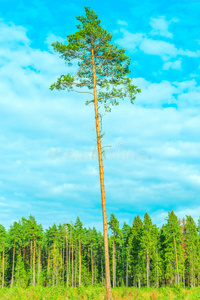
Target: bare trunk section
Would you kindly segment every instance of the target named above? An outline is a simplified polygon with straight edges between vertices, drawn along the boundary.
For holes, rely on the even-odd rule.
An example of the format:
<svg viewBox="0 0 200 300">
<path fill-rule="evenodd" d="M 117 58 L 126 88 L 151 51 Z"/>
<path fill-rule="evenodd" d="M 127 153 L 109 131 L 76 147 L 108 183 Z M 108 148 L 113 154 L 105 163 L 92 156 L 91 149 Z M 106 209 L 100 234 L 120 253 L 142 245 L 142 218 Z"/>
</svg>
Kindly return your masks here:
<svg viewBox="0 0 200 300">
<path fill-rule="evenodd" d="M 92 286 L 93 284 L 93 257 L 92 246 L 91 249 L 91 263 L 92 277 Z"/>
<path fill-rule="evenodd" d="M 41 247 L 39 244 L 38 257 L 38 263 L 37 278 L 37 285 L 39 283 L 40 279 L 41 265 Z"/>
<path fill-rule="evenodd" d="M 2 260 L 2 288 L 4 288 L 4 251 L 3 249 Z"/>
<path fill-rule="evenodd" d="M 130 286 L 129 285 L 128 278 L 129 276 L 128 275 L 129 261 L 129 248 L 128 250 L 127 257 L 126 270 L 126 287 Z"/>
<path fill-rule="evenodd" d="M 35 252 L 36 244 L 35 239 L 34 237 L 33 250 L 33 286 L 35 286 Z"/>
<path fill-rule="evenodd" d="M 82 263 L 81 248 L 81 238 L 79 234 L 79 288 L 81 285 L 81 273 Z"/>
<path fill-rule="evenodd" d="M 116 287 L 116 266 L 115 251 L 115 246 L 114 235 L 113 238 L 113 288 Z"/>
<path fill-rule="evenodd" d="M 66 259 L 67 273 L 67 279 L 66 284 L 67 282 L 67 288 L 69 285 L 69 264 L 68 253 L 69 255 L 68 248 L 68 243 L 67 232 L 67 228 L 66 231 Z"/>
<path fill-rule="evenodd" d="M 147 287 L 151 286 L 150 285 L 149 283 L 149 279 L 150 265 L 149 256 L 149 252 L 147 248 L 147 267 L 146 265 L 147 273 Z"/>
<path fill-rule="evenodd" d="M 176 268 L 175 279 L 175 283 L 179 284 L 179 275 L 178 262 L 177 253 L 176 244 L 175 235 L 174 237 L 174 248 L 175 254 Z"/>
<path fill-rule="evenodd" d="M 102 205 L 103 219 L 104 239 L 105 260 L 106 285 L 106 296 L 107 300 L 112 298 L 111 289 L 110 275 L 109 258 L 108 238 L 107 221 L 106 207 L 105 194 L 104 178 L 103 167 L 102 151 L 101 144 L 101 137 L 99 123 L 99 117 L 98 108 L 97 97 L 96 78 L 96 74 L 95 65 L 94 54 L 93 41 L 91 38 L 91 46 L 92 62 L 93 76 L 94 96 L 94 107 L 95 111 L 96 127 L 97 141 L 98 153 L 99 167 L 100 177 L 101 195 Z"/>
<path fill-rule="evenodd" d="M 73 238 L 72 241 L 72 288 L 74 285 L 74 280 L 73 282 L 74 278 L 74 258 L 73 253 L 74 255 L 73 250 Z"/>
<path fill-rule="evenodd" d="M 15 242 L 14 244 L 13 253 L 13 257 L 12 270 L 11 286 L 11 289 L 13 287 L 14 279 L 14 271 L 15 257 Z"/>
</svg>

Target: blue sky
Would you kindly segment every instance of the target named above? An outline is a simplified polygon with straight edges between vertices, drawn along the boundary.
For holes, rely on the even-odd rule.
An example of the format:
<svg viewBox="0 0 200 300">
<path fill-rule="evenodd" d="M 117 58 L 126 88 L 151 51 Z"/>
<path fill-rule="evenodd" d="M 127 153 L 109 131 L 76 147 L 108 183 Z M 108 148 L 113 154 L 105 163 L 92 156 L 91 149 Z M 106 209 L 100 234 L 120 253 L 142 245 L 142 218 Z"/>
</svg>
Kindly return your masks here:
<svg viewBox="0 0 200 300">
<path fill-rule="evenodd" d="M 124 220 L 131 224 L 136 213 L 142 217 L 146 211 L 159 226 L 163 223 L 168 211 L 173 209 L 180 218 L 190 213 L 197 221 L 200 215 L 199 193 L 200 189 L 200 117 L 200 53 L 199 22 L 200 5 L 199 1 L 147 1 L 139 1 L 126 0 L 122 3 L 114 1 L 41 1 L 9 0 L 1 0 L 0 25 L 0 146 L 0 223 L 7 227 L 14 221 L 32 214 L 46 228 L 55 222 L 74 221 L 78 215 L 86 226 L 102 228 L 102 219 L 97 154 L 92 155 L 95 146 L 94 111 L 92 106 L 85 106 L 85 97 L 79 94 L 49 90 L 49 86 L 61 75 L 71 71 L 52 49 L 51 43 L 57 40 L 64 41 L 66 35 L 75 32 L 77 23 L 76 16 L 84 14 L 84 6 L 89 6 L 96 11 L 107 31 L 113 33 L 113 41 L 127 49 L 127 53 L 131 58 L 131 69 L 135 84 L 143 90 L 137 98 L 134 105 L 124 101 L 103 118 L 103 128 L 106 133 L 102 144 L 113 146 L 107 149 L 107 157 L 104 163 L 107 206 L 108 216 L 113 212 L 122 224 Z"/>
</svg>

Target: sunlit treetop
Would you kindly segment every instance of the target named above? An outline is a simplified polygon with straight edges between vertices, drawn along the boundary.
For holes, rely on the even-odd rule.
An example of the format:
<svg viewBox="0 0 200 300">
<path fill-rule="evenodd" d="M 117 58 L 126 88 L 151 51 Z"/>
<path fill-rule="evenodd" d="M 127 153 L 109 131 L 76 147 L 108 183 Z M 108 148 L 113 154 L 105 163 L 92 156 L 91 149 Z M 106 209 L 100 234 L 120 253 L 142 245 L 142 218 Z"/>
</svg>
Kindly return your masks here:
<svg viewBox="0 0 200 300">
<path fill-rule="evenodd" d="M 61 75 L 54 84 L 50 86 L 51 91 L 55 88 L 59 90 L 66 88 L 69 91 L 77 91 L 76 88 L 83 88 L 86 93 L 85 87 L 87 87 L 87 92 L 93 95 L 95 86 L 97 89 L 97 93 L 98 103 L 102 103 L 107 111 L 110 111 L 110 105 L 117 105 L 119 104 L 118 100 L 128 97 L 132 104 L 135 99 L 136 95 L 141 90 L 132 84 L 132 79 L 127 76 L 130 72 L 129 66 L 131 61 L 129 57 L 125 55 L 125 49 L 111 43 L 112 34 L 108 33 L 101 25 L 101 22 L 96 13 L 88 7 L 85 7 L 86 16 L 80 16 L 76 18 L 80 22 L 77 26 L 78 31 L 73 34 L 67 36 L 67 44 L 56 42 L 52 44 L 54 50 L 60 53 L 62 57 L 69 66 L 71 66 L 73 62 L 78 65 L 77 72 L 76 74 L 71 74 Z M 95 100 L 86 101 L 86 105 Z"/>
</svg>

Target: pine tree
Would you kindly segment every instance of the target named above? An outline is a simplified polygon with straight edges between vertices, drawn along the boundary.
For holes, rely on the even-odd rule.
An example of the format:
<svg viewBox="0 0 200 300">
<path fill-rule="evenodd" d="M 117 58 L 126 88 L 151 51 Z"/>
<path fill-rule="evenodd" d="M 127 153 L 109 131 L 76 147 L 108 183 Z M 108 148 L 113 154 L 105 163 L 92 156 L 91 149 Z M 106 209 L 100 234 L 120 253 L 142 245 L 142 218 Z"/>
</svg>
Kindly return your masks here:
<svg viewBox="0 0 200 300">
<path fill-rule="evenodd" d="M 122 242 L 122 254 L 121 252 L 122 260 L 122 264 L 123 276 L 124 284 L 127 286 L 129 286 L 129 250 L 130 252 L 129 245 L 129 239 L 131 231 L 131 227 L 125 222 L 124 222 L 122 230 L 122 237 L 123 235 Z"/>
<path fill-rule="evenodd" d="M 150 262 L 153 252 L 153 242 L 154 244 L 153 237 L 153 228 L 152 221 L 148 214 L 146 213 L 145 212 L 144 219 L 144 223 L 142 235 L 141 240 L 141 254 L 143 257 L 143 259 L 146 263 L 146 274 L 145 279 L 146 277 L 146 284 L 148 288 L 150 285 Z"/>
<path fill-rule="evenodd" d="M 1 274 L 1 280 L 0 278 L 2 288 L 4 287 L 5 283 L 5 250 L 8 246 L 7 235 L 6 230 L 4 226 L 0 225 L 0 246 L 1 262 L 1 268 L 0 266 Z"/>
<path fill-rule="evenodd" d="M 70 65 L 72 61 L 78 62 L 78 71 L 75 75 L 70 74 L 64 75 L 58 78 L 57 82 L 51 85 L 51 89 L 55 88 L 59 90 L 67 88 L 70 91 L 77 91 L 73 88 L 88 88 L 88 92 L 84 89 L 83 93 L 89 93 L 93 98 L 86 103 L 94 103 L 98 154 L 100 178 L 101 193 L 103 217 L 104 235 L 105 262 L 107 299 L 111 299 L 110 275 L 108 245 L 107 220 L 106 209 L 103 164 L 101 140 L 102 134 L 100 127 L 99 113 L 99 105 L 103 104 L 107 112 L 110 111 L 110 105 L 119 105 L 118 100 L 129 97 L 132 104 L 137 93 L 141 91 L 132 84 L 132 80 L 127 76 L 130 72 L 129 68 L 130 62 L 130 58 L 125 55 L 125 50 L 117 46 L 110 43 L 112 36 L 101 26 L 101 22 L 95 12 L 88 7 L 85 7 L 86 16 L 77 17 L 77 20 L 81 23 L 76 26 L 78 30 L 76 33 L 67 36 L 67 45 L 57 42 L 53 44 L 54 50 L 60 53 L 62 58 Z"/>
<path fill-rule="evenodd" d="M 164 239 L 164 257 L 165 273 L 165 277 L 169 285 L 175 284 L 179 284 L 180 280 L 180 275 L 183 274 L 184 270 L 184 258 L 182 248 L 182 242 L 181 237 L 182 235 L 180 226 L 178 220 L 177 216 L 175 215 L 173 211 L 168 213 L 168 217 L 166 218 L 167 222 L 167 224 L 163 227 Z"/>
<path fill-rule="evenodd" d="M 186 263 L 188 274 L 188 285 L 191 285 L 189 286 L 194 287 L 196 284 L 196 268 L 198 264 L 198 260 L 197 253 L 198 255 L 197 249 L 198 251 L 199 240 L 196 223 L 195 223 L 194 219 L 190 216 L 186 216 L 186 223 L 185 236 L 186 250 L 187 256 Z"/>
<path fill-rule="evenodd" d="M 132 281 L 134 286 L 138 286 L 140 289 L 141 285 L 142 278 L 143 272 L 143 263 L 141 255 L 141 240 L 143 228 L 143 223 L 138 214 L 134 219 L 132 228 L 131 229 L 131 233 L 129 239 L 129 257 L 130 265 L 129 269 L 131 274 Z"/>
<path fill-rule="evenodd" d="M 111 214 L 110 217 L 110 221 L 108 223 L 110 231 L 111 229 L 112 231 L 112 246 L 113 244 L 112 251 L 112 265 L 113 283 L 113 288 L 116 287 L 116 253 L 117 239 L 119 239 L 119 222 L 116 218 L 114 214 Z"/>
</svg>

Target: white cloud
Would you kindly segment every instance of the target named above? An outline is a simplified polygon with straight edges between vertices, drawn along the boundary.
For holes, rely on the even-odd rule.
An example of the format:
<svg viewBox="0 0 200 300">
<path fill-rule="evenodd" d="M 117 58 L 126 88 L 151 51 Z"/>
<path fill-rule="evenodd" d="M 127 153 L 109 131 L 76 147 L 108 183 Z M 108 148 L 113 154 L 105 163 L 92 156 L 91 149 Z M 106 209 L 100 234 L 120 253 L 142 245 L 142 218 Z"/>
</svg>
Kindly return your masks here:
<svg viewBox="0 0 200 300">
<path fill-rule="evenodd" d="M 139 46 L 139 45 L 142 41 L 145 36 L 145 34 L 141 33 L 132 34 L 127 30 L 121 27 L 120 32 L 122 32 L 124 36 L 123 38 L 120 38 L 115 41 L 116 43 L 121 45 L 125 47 L 131 49 L 129 50 L 134 50 L 135 48 Z"/>
<path fill-rule="evenodd" d="M 173 35 L 168 29 L 169 25 L 173 22 L 178 22 L 178 19 L 174 18 L 169 21 L 166 20 L 164 16 L 160 16 L 162 17 L 155 18 L 151 18 L 150 23 L 150 24 L 153 29 L 150 33 L 152 35 L 160 35 L 168 38 L 172 38 L 173 36 Z"/>
<path fill-rule="evenodd" d="M 158 55 L 164 57 L 162 58 L 169 57 L 176 57 L 178 53 L 178 51 L 175 46 L 175 45 L 172 44 L 164 41 L 155 40 L 146 38 L 145 40 L 144 38 L 140 46 L 140 49 L 144 52 L 148 54 Z"/>
<path fill-rule="evenodd" d="M 4 23 L 3 20 L 0 20 L 0 33 L 1 31 L 0 40 L 0 44 L 3 44 L 4 48 L 6 44 L 9 44 L 10 47 L 12 47 L 17 44 L 19 48 L 21 44 L 25 45 L 29 45 L 30 43 L 30 41 L 26 34 L 26 30 L 27 31 L 24 27 L 20 26 L 17 26 L 12 23 Z"/>
<path fill-rule="evenodd" d="M 49 33 L 45 41 L 45 42 L 48 46 L 49 51 L 53 52 L 53 46 L 52 48 L 51 44 L 57 41 L 63 43 L 67 42 L 66 41 L 65 39 L 55 35 L 53 33 Z"/>
<path fill-rule="evenodd" d="M 177 61 L 173 61 L 165 62 L 163 66 L 163 70 L 175 69 L 176 70 L 181 70 L 181 68 L 182 60 L 175 60 Z"/>
<path fill-rule="evenodd" d="M 56 54 L 32 48 L 23 28 L 4 24 L 7 30 L 13 30 L 12 36 L 17 36 L 15 50 L 8 43 L 0 51 L 0 57 L 2 65 L 0 72 L 0 107 L 1 115 L 0 122 L 1 132 L 0 136 L 1 150 L 0 176 L 1 192 L 1 207 L 4 212 L 4 223 L 7 224 L 6 218 L 16 219 L 29 212 L 39 216 L 42 222 L 45 215 L 54 223 L 56 211 L 60 213 L 58 222 L 63 221 L 65 217 L 69 219 L 75 218 L 78 214 L 83 220 L 88 222 L 88 216 L 100 212 L 100 198 L 97 160 L 82 159 L 70 159 L 61 155 L 60 159 L 53 159 L 49 155 L 49 150 L 55 148 L 65 151 L 80 151 L 92 152 L 95 144 L 94 119 L 93 106 L 86 107 L 84 104 L 86 97 L 65 92 L 49 91 L 49 86 L 59 75 L 69 71 L 63 62 Z M 103 140 L 103 145 L 114 145 L 114 151 L 131 151 L 137 154 L 129 159 L 122 155 L 104 161 L 105 167 L 105 175 L 106 195 L 109 203 L 108 212 L 118 211 L 126 206 L 132 213 L 123 214 L 129 219 L 137 211 L 160 209 L 161 204 L 164 208 L 163 214 L 174 205 L 175 199 L 177 208 L 188 205 L 188 200 L 192 198 L 193 204 L 198 203 L 199 191 L 199 168 L 196 162 L 199 158 L 199 144 L 198 140 L 200 124 L 199 115 L 199 87 L 194 79 L 189 81 L 181 82 L 170 82 L 165 80 L 155 83 L 150 82 L 142 78 L 135 78 L 134 83 L 142 89 L 142 93 L 138 95 L 134 107 L 124 101 L 103 119 L 103 128 L 107 132 Z M 128 44 L 142 45 L 145 40 L 143 34 L 131 35 L 124 29 Z M 166 43 L 162 55 L 172 56 L 177 51 L 172 44 Z M 165 104 L 169 105 L 174 103 L 178 105 L 178 109 L 161 107 Z M 146 159 L 141 155 L 144 150 L 151 159 Z M 95 216 L 90 224 L 101 221 Z M 80 207 L 79 212 L 75 211 L 76 207 Z M 124 144 L 125 148 L 118 146 Z"/>
<path fill-rule="evenodd" d="M 126 21 L 118 20 L 117 23 L 122 26 L 128 26 L 128 23 Z"/>
<path fill-rule="evenodd" d="M 178 56 L 196 57 L 200 57 L 200 52 L 199 50 L 195 51 L 192 51 L 188 49 L 182 49 L 177 48 L 175 44 L 167 42 L 162 40 L 158 40 L 150 38 L 152 34 L 138 33 L 132 33 L 127 30 L 128 29 L 121 28 L 121 30 L 120 30 L 123 34 L 123 38 L 120 38 L 115 41 L 118 44 L 122 45 L 122 46 L 127 48 L 131 51 L 135 51 L 140 49 L 142 51 L 147 54 L 161 56 L 161 57 L 164 61 L 169 60 Z M 175 61 L 177 62 L 176 63 L 172 63 L 168 65 L 164 65 L 165 68 L 173 68 L 171 67 L 178 69 L 180 68 L 180 59 L 179 59 Z"/>
</svg>

